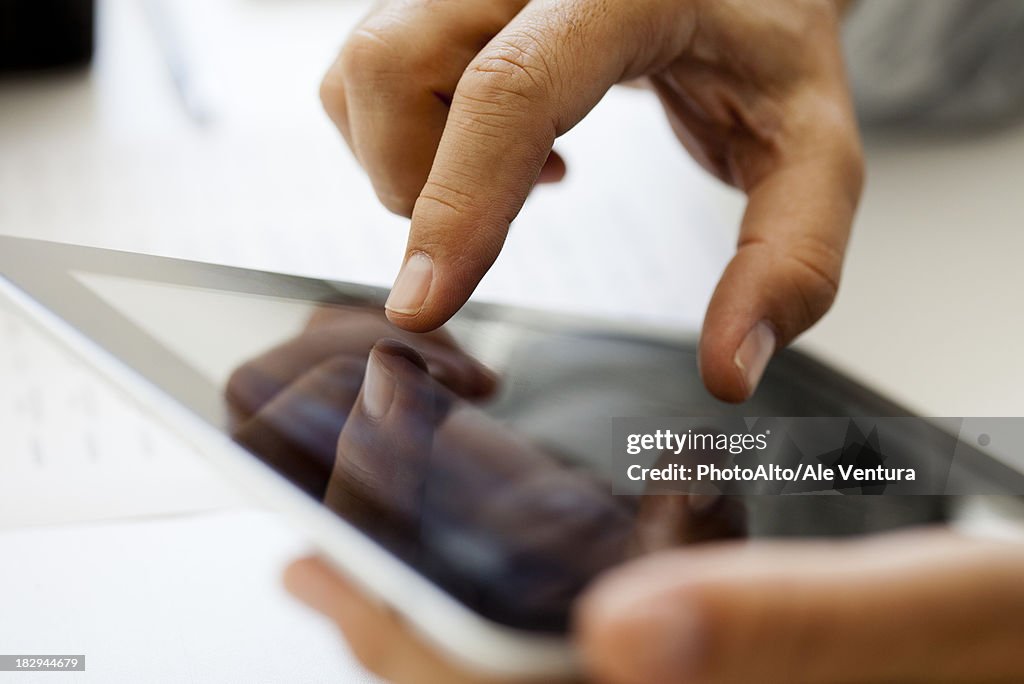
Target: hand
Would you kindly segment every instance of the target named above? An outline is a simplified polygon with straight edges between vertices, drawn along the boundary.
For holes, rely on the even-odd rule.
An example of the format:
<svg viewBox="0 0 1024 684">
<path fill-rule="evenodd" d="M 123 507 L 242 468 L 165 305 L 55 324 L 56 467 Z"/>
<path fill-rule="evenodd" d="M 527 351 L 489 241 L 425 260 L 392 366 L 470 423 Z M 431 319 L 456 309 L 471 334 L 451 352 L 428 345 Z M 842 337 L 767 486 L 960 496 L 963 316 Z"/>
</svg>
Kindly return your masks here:
<svg viewBox="0 0 1024 684">
<path fill-rule="evenodd" d="M 721 544 L 657 554 L 611 572 L 586 594 L 577 611 L 576 636 L 590 681 L 612 684 L 638 684 L 773 681 L 825 684 L 907 681 L 952 682 L 1024 681 L 1024 656 L 1019 647 L 1024 628 L 1024 544 L 964 538 L 947 531 L 901 533 L 850 542 L 814 542 Z M 318 560 L 306 559 L 293 564 L 286 573 L 286 584 L 293 593 L 332 619 L 349 639 L 357 656 L 373 671 L 392 682 L 486 682 L 446 662 L 403 626 L 398 618 L 360 594 Z"/>
<path fill-rule="evenodd" d="M 946 531 L 917 531 L 837 543 L 764 543 L 738 547 L 721 546 L 697 552 L 684 551 L 655 556 L 610 574 L 589 592 L 578 612 L 579 641 L 590 670 L 615 683 L 786 681 L 792 683 L 888 682 L 901 681 L 954 682 L 1024 681 L 1024 653 L 1019 649 L 1024 628 L 1024 544 L 965 538 Z"/>
<path fill-rule="evenodd" d="M 412 335 L 395 327 L 376 309 L 332 305 L 317 308 L 299 335 L 247 362 L 232 373 L 224 392 L 234 425 L 242 425 L 256 414 L 284 389 L 320 365 L 334 360 L 345 359 L 356 365 L 364 365 L 371 349 L 379 339 L 392 338 L 411 345 L 423 356 L 431 376 L 457 394 L 468 399 L 484 398 L 494 392 L 497 383 L 494 375 L 460 348 L 446 331 L 438 330 L 426 335 Z"/>
<path fill-rule="evenodd" d="M 324 561 L 310 557 L 293 562 L 285 571 L 284 582 L 289 591 L 311 608 L 321 613 L 334 622 L 343 634 L 351 651 L 365 668 L 385 681 L 395 684 L 521 684 L 511 680 L 485 676 L 465 669 L 447 660 L 406 626 L 399 615 L 379 602 L 365 595 L 335 572 Z M 528 684 L 549 684 L 535 681 Z"/>
<path fill-rule="evenodd" d="M 233 437 L 308 493 L 322 498 L 333 468 L 338 440 L 361 387 L 371 351 L 380 340 L 412 344 L 415 351 L 410 350 L 435 381 L 457 396 L 472 400 L 485 398 L 497 388 L 493 374 L 460 349 L 446 332 L 439 330 L 426 335 L 412 335 L 396 329 L 379 311 L 354 307 L 326 306 L 317 310 L 299 335 L 243 364 L 233 372 L 224 390 Z"/>
<path fill-rule="evenodd" d="M 465 2 L 454 0 L 395 0 L 381 4 L 353 33 L 321 86 L 325 107 L 367 171 L 382 202 L 392 210 L 413 218 L 405 260 L 388 302 L 388 317 L 410 332 L 435 329 L 460 308 L 497 257 L 510 225 L 537 179 L 557 179 L 565 169 L 552 150 L 554 139 L 577 124 L 614 84 L 646 75 L 659 95 L 682 144 L 710 172 L 748 193 L 737 253 L 723 275 L 708 309 L 701 343 L 700 368 L 708 389 L 723 400 L 742 401 L 752 394 L 771 355 L 819 319 L 834 300 L 851 223 L 862 184 L 861 151 L 839 47 L 837 2 L 830 0 L 556 0 Z"/>
<path fill-rule="evenodd" d="M 482 369 L 446 336 L 406 336 L 415 347 L 393 338 L 394 328 L 378 314 L 357 309 L 331 308 L 318 312 L 301 334 L 244 364 L 232 375 L 226 392 L 235 417 L 234 438 L 282 475 L 382 545 L 464 600 L 483 604 L 490 618 L 515 626 L 564 629 L 573 599 L 593 576 L 620 561 L 629 545 L 632 525 L 627 497 L 613 497 L 598 482 L 565 465 L 467 402 L 485 385 Z M 696 536 L 709 526 L 698 523 L 673 527 L 671 536 Z"/>
<path fill-rule="evenodd" d="M 466 537 L 461 547 L 468 552 L 480 538 L 503 541 L 477 552 L 492 555 L 489 574 L 475 579 L 478 593 L 511 587 L 519 576 L 535 579 L 545 572 L 554 579 L 538 595 L 540 610 L 518 595 L 513 610 L 532 619 L 544 608 L 564 615 L 580 584 L 619 559 L 631 529 L 626 497 L 612 497 L 600 483 L 571 469 L 472 404 L 495 391 L 495 377 L 440 330 L 421 336 L 397 330 L 377 310 L 332 306 L 319 309 L 299 335 L 246 362 L 232 373 L 225 391 L 235 440 L 352 523 L 369 530 L 384 544 L 405 533 L 422 543 L 416 529 L 426 519 L 432 540 Z M 600 532 L 602 543 L 571 544 L 593 538 Z"/>
</svg>

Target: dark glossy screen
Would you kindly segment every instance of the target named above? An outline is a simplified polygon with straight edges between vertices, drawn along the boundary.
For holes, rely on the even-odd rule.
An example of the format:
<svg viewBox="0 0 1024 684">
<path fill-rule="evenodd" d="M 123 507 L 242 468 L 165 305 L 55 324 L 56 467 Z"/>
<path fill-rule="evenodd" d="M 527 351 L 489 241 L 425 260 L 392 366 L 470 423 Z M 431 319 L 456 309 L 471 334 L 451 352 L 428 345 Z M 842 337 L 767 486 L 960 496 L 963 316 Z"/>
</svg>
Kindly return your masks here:
<svg viewBox="0 0 1024 684">
<path fill-rule="evenodd" d="M 182 367 L 159 382 L 202 387 L 221 410 L 204 413 L 259 459 L 480 614 L 512 627 L 551 632 L 564 631 L 573 599 L 599 572 L 638 555 L 709 540 L 771 534 L 839 534 L 924 522 L 942 517 L 935 500 L 927 498 L 763 497 L 612 496 L 609 488 L 611 416 L 700 416 L 742 411 L 746 415 L 844 415 L 854 410 L 883 416 L 891 407 L 869 403 L 870 395 L 836 392 L 838 379 L 796 355 L 779 359 L 753 402 L 738 410 L 711 399 L 699 382 L 693 345 L 682 337 L 676 343 L 534 323 L 490 309 L 462 315 L 443 330 L 424 335 L 405 334 L 388 323 L 376 300 L 341 288 L 335 304 L 213 288 L 86 271 L 71 271 L 76 280 L 146 337 L 170 352 Z"/>
</svg>

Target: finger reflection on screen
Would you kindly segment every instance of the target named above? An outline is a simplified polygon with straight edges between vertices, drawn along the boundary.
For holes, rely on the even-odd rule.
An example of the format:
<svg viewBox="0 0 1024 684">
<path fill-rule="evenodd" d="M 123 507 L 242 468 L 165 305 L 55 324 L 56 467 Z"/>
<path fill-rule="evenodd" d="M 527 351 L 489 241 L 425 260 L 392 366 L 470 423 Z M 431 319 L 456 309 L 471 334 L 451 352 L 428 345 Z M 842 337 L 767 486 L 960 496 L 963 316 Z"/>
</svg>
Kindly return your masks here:
<svg viewBox="0 0 1024 684">
<path fill-rule="evenodd" d="M 596 575 L 633 555 L 702 540 L 742 534 L 741 516 L 728 501 L 666 493 L 647 497 L 612 496 L 610 486 L 591 470 L 572 463 L 487 413 L 482 402 L 498 388 L 494 376 L 443 332 L 424 337 L 396 331 L 377 310 L 332 306 L 317 312 L 298 336 L 248 362 L 233 373 L 225 393 L 234 421 L 234 438 L 284 476 L 478 612 L 511 626 L 555 631 L 565 628 L 573 600 Z"/>
</svg>

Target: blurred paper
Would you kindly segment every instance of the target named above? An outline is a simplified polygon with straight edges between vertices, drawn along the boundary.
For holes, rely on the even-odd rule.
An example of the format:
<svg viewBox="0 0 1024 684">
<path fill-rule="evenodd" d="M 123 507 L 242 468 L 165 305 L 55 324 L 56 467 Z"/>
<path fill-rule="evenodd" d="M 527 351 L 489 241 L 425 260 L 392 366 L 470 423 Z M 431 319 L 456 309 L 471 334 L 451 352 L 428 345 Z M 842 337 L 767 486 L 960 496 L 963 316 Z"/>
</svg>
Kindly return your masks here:
<svg viewBox="0 0 1024 684">
<path fill-rule="evenodd" d="M 88 684 L 99 683 L 196 684 L 320 682 L 366 684 L 377 681 L 355 665 L 336 629 L 286 594 L 280 582 L 285 563 L 307 551 L 301 542 L 271 514 L 248 511 L 153 521 L 93 524 L 42 529 L 0 531 L 0 544 L 8 561 L 0 565 L 0 602 L 6 619 L 0 620 L 0 643 L 5 654 L 85 653 L 86 671 L 69 673 L 50 672 L 40 677 L 50 684 Z M 21 673 L 0 672 L 0 684 L 19 683 L 32 678 Z"/>
<path fill-rule="evenodd" d="M 0 338 L 4 354 L 0 354 L 0 431 L 4 436 L 0 470 L 0 528 L 201 511 L 239 505 L 241 497 L 211 471 L 202 458 L 101 379 L 83 363 L 8 307 L 12 305 L 0 298 Z"/>
</svg>

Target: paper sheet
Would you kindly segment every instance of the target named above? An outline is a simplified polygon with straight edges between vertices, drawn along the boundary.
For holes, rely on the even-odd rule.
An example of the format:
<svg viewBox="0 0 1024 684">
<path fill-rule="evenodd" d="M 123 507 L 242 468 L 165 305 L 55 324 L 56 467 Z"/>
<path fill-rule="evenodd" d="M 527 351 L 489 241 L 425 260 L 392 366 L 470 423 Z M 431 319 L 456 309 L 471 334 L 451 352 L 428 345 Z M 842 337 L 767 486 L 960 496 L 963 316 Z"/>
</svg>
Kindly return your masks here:
<svg viewBox="0 0 1024 684">
<path fill-rule="evenodd" d="M 291 684 L 298 682 L 369 684 L 376 681 L 355 664 L 333 626 L 287 595 L 279 578 L 286 563 L 308 551 L 299 538 L 272 514 L 246 510 L 148 521 L 98 523 L 45 528 L 0 531 L 4 562 L 0 564 L 0 652 L 7 654 L 85 654 L 85 672 L 0 673 L 0 684 L 18 684 L 39 678 L 53 684 L 108 684 L 118 682 L 157 684 Z"/>
<path fill-rule="evenodd" d="M 244 499 L 224 481 L 215 476 L 202 458 L 155 420 L 142 413 L 129 398 L 116 391 L 76 357 L 10 308 L 11 304 L 0 297 L 0 432 L 4 437 L 0 451 L 0 528 L 192 512 L 236 506 Z"/>
</svg>

